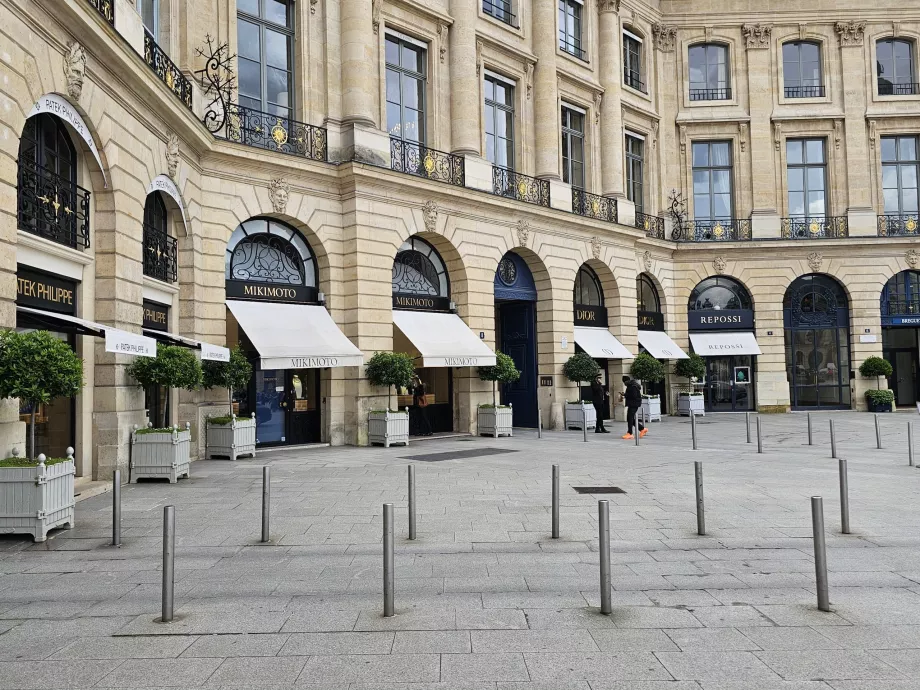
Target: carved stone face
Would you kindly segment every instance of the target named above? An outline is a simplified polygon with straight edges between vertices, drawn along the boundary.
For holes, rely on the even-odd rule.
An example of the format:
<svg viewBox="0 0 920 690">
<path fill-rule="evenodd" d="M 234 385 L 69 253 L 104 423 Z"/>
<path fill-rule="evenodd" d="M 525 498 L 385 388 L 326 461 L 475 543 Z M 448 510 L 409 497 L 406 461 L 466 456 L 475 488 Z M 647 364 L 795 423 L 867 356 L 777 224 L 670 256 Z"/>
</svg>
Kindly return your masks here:
<svg viewBox="0 0 920 690">
<path fill-rule="evenodd" d="M 270 190 L 270 197 L 274 210 L 278 213 L 284 213 L 288 201 L 289 193 L 287 186 L 283 184 L 273 184 Z"/>
</svg>

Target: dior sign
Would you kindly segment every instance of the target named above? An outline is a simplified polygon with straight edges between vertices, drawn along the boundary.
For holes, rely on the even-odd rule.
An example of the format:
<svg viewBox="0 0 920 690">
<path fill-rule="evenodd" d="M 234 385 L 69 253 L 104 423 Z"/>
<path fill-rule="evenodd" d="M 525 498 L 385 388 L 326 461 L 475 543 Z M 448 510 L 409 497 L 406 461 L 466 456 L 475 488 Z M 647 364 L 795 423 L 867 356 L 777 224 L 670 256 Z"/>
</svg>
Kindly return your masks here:
<svg viewBox="0 0 920 690">
<path fill-rule="evenodd" d="M 754 326 L 754 319 L 753 310 L 706 310 L 704 311 L 689 311 L 688 316 L 688 325 L 690 330 L 752 330 Z"/>
<path fill-rule="evenodd" d="M 607 312 L 605 307 L 601 306 L 581 305 L 577 303 L 574 307 L 574 326 L 603 327 L 607 327 Z"/>
</svg>

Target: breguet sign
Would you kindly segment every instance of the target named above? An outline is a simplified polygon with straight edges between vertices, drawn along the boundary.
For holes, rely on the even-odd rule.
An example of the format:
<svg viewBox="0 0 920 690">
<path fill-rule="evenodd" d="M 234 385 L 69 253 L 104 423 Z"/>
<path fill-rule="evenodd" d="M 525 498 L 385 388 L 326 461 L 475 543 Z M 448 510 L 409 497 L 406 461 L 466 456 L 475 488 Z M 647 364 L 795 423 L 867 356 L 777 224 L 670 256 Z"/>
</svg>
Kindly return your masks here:
<svg viewBox="0 0 920 690">
<path fill-rule="evenodd" d="M 574 304 L 574 325 L 578 326 L 606 328 L 608 324 L 606 307 L 600 306 L 582 305 Z"/>
<path fill-rule="evenodd" d="M 242 281 L 226 280 L 226 295 L 228 299 L 256 300 L 289 303 L 306 303 L 317 302 L 317 290 L 312 287 L 307 287 L 300 285 L 248 282 Z"/>
<path fill-rule="evenodd" d="M 67 314 L 76 314 L 75 302 L 76 283 L 46 274 L 20 268 L 17 273 L 17 303 L 23 306 Z"/>
<path fill-rule="evenodd" d="M 689 330 L 752 330 L 754 326 L 754 315 L 753 310 L 701 310 L 688 312 L 688 322 Z"/>
<path fill-rule="evenodd" d="M 393 309 L 424 311 L 436 311 L 445 312 L 450 310 L 450 300 L 446 298 L 406 294 L 393 294 L 392 299 L 392 305 Z"/>
</svg>

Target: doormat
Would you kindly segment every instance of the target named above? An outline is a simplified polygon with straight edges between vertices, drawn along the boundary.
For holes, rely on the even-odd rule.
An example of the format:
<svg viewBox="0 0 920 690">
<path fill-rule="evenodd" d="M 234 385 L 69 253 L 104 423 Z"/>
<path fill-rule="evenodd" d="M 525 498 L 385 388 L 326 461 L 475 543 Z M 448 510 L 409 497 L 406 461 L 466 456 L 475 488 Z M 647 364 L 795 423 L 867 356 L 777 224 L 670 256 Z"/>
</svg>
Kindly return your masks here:
<svg viewBox="0 0 920 690">
<path fill-rule="evenodd" d="M 602 486 L 600 487 L 572 487 L 578 494 L 609 494 L 613 493 L 622 494 L 626 494 L 625 490 L 615 486 Z"/>
<path fill-rule="evenodd" d="M 466 459 L 494 455 L 519 452 L 517 450 L 511 449 L 485 447 L 485 448 L 427 454 L 400 457 L 400 459 L 420 461 L 423 462 L 435 462 L 460 459 Z"/>
</svg>

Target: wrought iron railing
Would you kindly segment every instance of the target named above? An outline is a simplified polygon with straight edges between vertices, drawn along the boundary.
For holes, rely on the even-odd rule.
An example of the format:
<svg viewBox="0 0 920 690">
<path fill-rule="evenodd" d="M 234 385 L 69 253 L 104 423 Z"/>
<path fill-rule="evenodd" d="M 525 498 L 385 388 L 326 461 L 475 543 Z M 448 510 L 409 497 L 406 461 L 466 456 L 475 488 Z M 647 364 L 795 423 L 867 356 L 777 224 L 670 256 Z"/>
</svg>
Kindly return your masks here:
<svg viewBox="0 0 920 690">
<path fill-rule="evenodd" d="M 920 94 L 920 83 L 900 83 L 880 82 L 878 85 L 878 91 L 879 95 L 916 95 Z"/>
<path fill-rule="evenodd" d="M 559 46 L 561 50 L 580 59 L 580 60 L 587 61 L 586 52 L 574 43 L 568 41 L 560 35 Z"/>
<path fill-rule="evenodd" d="M 737 219 L 726 218 L 720 219 L 689 220 L 684 222 L 682 228 L 676 228 L 672 233 L 672 239 L 680 241 L 698 242 L 743 241 L 752 239 L 751 224 L 750 219 Z"/>
<path fill-rule="evenodd" d="M 516 15 L 511 12 L 512 7 L 510 3 L 503 0 L 482 0 L 482 7 L 484 13 L 496 19 L 512 26 L 517 26 L 516 19 Z"/>
<path fill-rule="evenodd" d="M 587 217 L 610 222 L 618 222 L 618 208 L 616 199 L 605 197 L 590 193 L 578 188 L 572 188 L 572 204 L 574 213 Z"/>
<path fill-rule="evenodd" d="M 17 185 L 17 220 L 19 229 L 73 248 L 85 248 L 90 246 L 89 217 L 90 191 L 29 160 L 20 160 L 18 164 Z"/>
<path fill-rule="evenodd" d="M 848 238 L 848 220 L 846 216 L 840 217 L 818 216 L 816 217 L 790 217 L 781 219 L 781 237 L 787 239 L 811 239 L 834 238 Z"/>
<path fill-rule="evenodd" d="M 665 239 L 665 230 L 663 217 L 646 214 L 642 212 L 637 211 L 635 215 L 635 227 L 644 231 L 647 237 L 659 239 Z"/>
<path fill-rule="evenodd" d="M 231 103 L 223 106 L 219 99 L 209 106 L 203 119 L 205 126 L 217 137 L 257 148 L 300 156 L 325 162 L 328 158 L 327 132 L 325 128 L 302 123 L 285 116 L 272 114 Z"/>
<path fill-rule="evenodd" d="M 159 78 L 177 97 L 188 109 L 192 111 L 192 84 L 158 45 L 149 31 L 145 29 L 144 58 L 147 64 Z"/>
<path fill-rule="evenodd" d="M 881 313 L 882 317 L 897 315 L 920 315 L 920 299 L 908 299 L 901 297 L 889 297 L 887 300 L 883 298 L 881 301 Z M 891 324 L 882 324 L 886 326 Z"/>
<path fill-rule="evenodd" d="M 640 74 L 636 71 L 624 68 L 624 84 L 643 93 L 647 93 L 646 84 L 641 81 Z"/>
<path fill-rule="evenodd" d="M 538 179 L 501 167 L 493 166 L 493 193 L 497 195 L 543 206 L 550 207 L 550 199 L 549 184 L 547 180 Z"/>
<path fill-rule="evenodd" d="M 165 282 L 177 282 L 177 240 L 165 232 L 144 223 L 143 230 L 143 265 L 144 275 Z"/>
<path fill-rule="evenodd" d="M 822 84 L 815 86 L 788 86 L 784 87 L 784 97 L 788 99 L 799 98 L 817 98 L 825 96 L 825 88 Z"/>
<path fill-rule="evenodd" d="M 877 235 L 880 237 L 895 236 L 914 236 L 920 234 L 920 215 L 914 213 L 912 214 L 886 214 L 877 216 Z"/>
<path fill-rule="evenodd" d="M 698 89 L 691 88 L 689 92 L 690 101 L 730 100 L 732 97 L 732 91 L 730 87 L 723 88 L 709 89 L 708 88 Z"/>
<path fill-rule="evenodd" d="M 462 157 L 426 147 L 414 142 L 390 138 L 391 169 L 396 171 L 419 176 L 428 179 L 455 185 L 461 187 L 465 186 L 465 163 Z"/>
<path fill-rule="evenodd" d="M 115 20 L 114 0 L 88 0 L 88 3 L 95 8 L 98 13 L 114 28 Z"/>
</svg>

